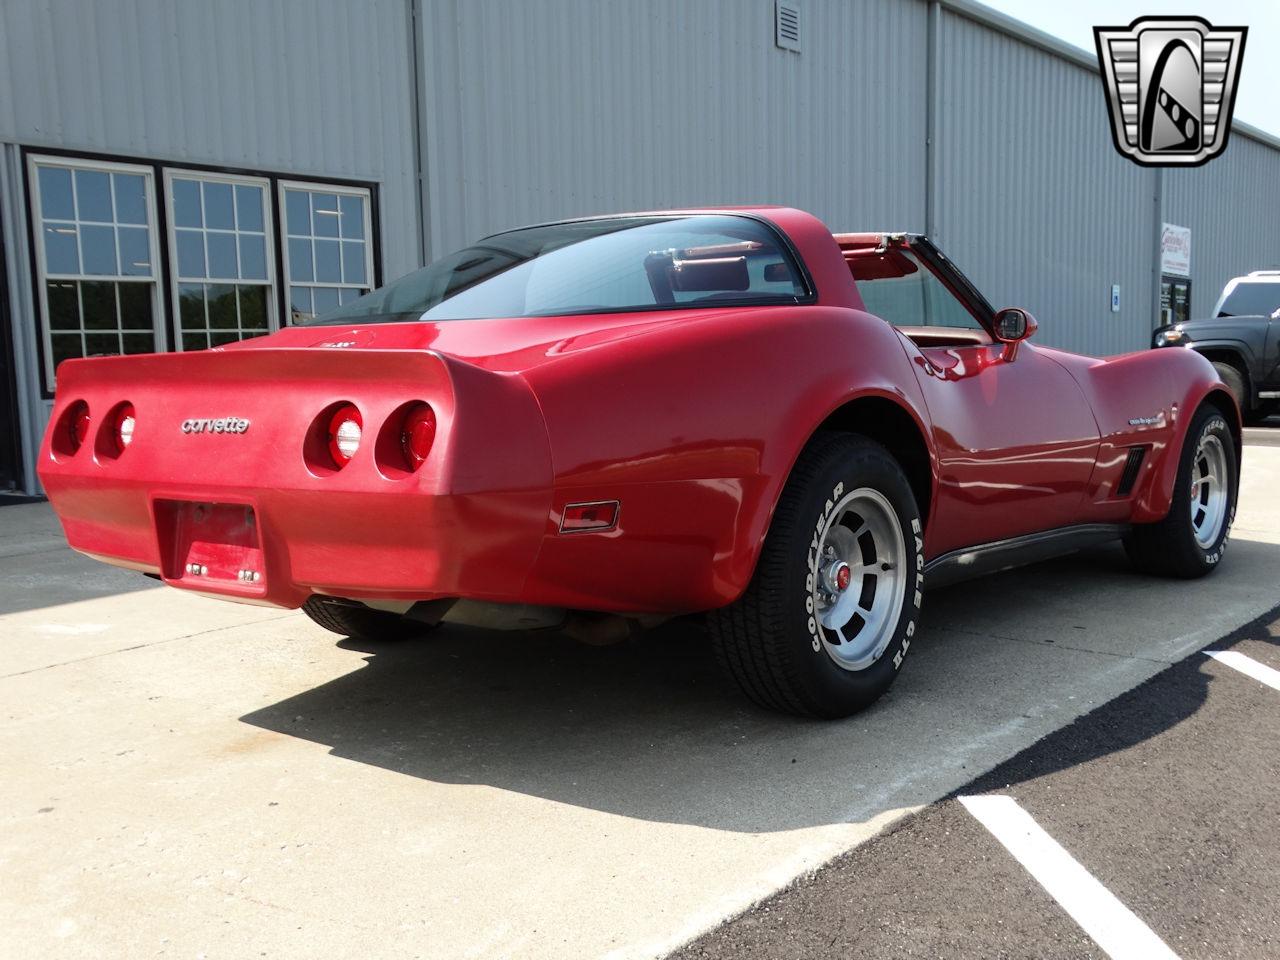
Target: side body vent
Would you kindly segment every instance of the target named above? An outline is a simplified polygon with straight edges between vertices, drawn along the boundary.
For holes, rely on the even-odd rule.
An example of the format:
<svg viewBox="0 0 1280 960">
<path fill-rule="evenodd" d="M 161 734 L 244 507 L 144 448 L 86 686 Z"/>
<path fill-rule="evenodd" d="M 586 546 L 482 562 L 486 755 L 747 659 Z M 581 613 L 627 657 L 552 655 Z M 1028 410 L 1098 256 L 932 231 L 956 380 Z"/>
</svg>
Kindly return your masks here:
<svg viewBox="0 0 1280 960">
<path fill-rule="evenodd" d="M 796 0 L 775 0 L 775 42 L 777 47 L 799 53 L 801 49 L 800 7 Z"/>
<path fill-rule="evenodd" d="M 1118 498 L 1130 495 L 1137 480 L 1141 466 L 1144 460 L 1148 447 L 1144 446 L 1138 446 L 1129 448 L 1125 464 L 1115 494 Z"/>
</svg>

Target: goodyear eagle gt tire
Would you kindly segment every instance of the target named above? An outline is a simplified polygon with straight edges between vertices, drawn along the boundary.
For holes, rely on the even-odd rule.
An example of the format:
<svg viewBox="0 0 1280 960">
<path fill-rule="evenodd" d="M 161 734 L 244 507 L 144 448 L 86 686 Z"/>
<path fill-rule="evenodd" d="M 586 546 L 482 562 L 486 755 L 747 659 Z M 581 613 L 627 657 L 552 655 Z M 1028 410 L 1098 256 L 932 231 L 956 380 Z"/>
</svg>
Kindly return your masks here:
<svg viewBox="0 0 1280 960">
<path fill-rule="evenodd" d="M 1215 569 L 1225 552 L 1236 507 L 1239 477 L 1235 443 L 1226 419 L 1217 409 L 1206 404 L 1196 412 L 1181 452 L 1171 508 L 1167 516 L 1160 522 L 1135 526 L 1125 540 L 1125 547 L 1134 565 L 1144 572 L 1187 579 L 1201 577 Z"/>
<path fill-rule="evenodd" d="M 913 492 L 900 466 L 882 446 L 860 435 L 824 434 L 816 438 L 801 456 L 782 493 L 751 583 L 736 603 L 708 615 L 709 630 L 720 663 L 747 696 L 763 707 L 805 716 L 829 718 L 845 717 L 870 705 L 888 689 L 900 669 L 918 627 L 923 587 L 922 525 Z"/>
</svg>

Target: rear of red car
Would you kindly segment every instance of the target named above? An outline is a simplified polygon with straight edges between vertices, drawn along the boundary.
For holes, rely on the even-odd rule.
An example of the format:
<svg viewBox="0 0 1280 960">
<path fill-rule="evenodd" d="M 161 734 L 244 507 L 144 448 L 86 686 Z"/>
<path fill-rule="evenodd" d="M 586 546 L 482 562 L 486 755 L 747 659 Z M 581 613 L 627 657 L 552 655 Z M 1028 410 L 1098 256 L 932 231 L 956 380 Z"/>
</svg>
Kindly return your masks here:
<svg viewBox="0 0 1280 960">
<path fill-rule="evenodd" d="M 40 477 L 73 548 L 107 562 L 156 575 L 172 585 L 243 601 L 297 607 L 312 593 L 367 599 L 426 599 L 461 596 L 500 600 L 518 595 L 549 522 L 552 474 L 545 428 L 535 400 L 519 376 L 493 373 L 429 351 L 258 347 L 237 350 L 69 361 L 59 368 L 58 397 L 40 455 Z"/>
</svg>

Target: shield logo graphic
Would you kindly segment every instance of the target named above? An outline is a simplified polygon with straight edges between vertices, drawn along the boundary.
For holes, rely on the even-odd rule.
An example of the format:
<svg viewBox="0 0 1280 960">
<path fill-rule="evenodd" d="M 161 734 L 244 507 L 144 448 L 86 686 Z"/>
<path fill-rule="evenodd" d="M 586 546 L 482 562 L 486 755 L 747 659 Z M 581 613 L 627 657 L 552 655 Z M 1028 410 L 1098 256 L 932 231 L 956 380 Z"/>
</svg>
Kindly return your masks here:
<svg viewBox="0 0 1280 960">
<path fill-rule="evenodd" d="M 1229 134 L 1239 71 L 1248 27 L 1216 27 L 1196 17 L 1143 17 L 1124 27 L 1094 27 L 1094 35 L 1111 118 L 1113 139 L 1119 153 L 1144 166 L 1195 166 L 1206 162 L 1224 151 Z"/>
</svg>

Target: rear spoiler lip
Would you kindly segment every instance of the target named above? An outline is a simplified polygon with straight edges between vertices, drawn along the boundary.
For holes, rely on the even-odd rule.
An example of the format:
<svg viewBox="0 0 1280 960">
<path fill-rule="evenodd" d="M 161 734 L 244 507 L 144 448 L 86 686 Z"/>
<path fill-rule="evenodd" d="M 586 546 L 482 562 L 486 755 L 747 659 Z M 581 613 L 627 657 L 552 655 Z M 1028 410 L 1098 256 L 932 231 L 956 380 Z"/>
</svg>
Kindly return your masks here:
<svg viewBox="0 0 1280 960">
<path fill-rule="evenodd" d="M 464 360 L 429 349 L 345 349 L 318 347 L 264 347 L 240 350 L 120 355 L 68 359 L 58 366 L 56 397 L 61 400 L 72 389 L 93 389 L 101 385 L 132 384 L 140 374 L 157 382 L 174 381 L 190 382 L 193 377 L 205 376 L 223 382 L 242 379 L 260 381 L 267 377 L 288 381 L 293 370 L 310 380 L 327 374 L 337 379 L 364 379 L 374 372 L 371 368 L 375 364 L 385 377 L 389 363 L 394 371 L 422 371 L 424 364 L 447 378 L 450 364 L 467 364 Z"/>
</svg>

